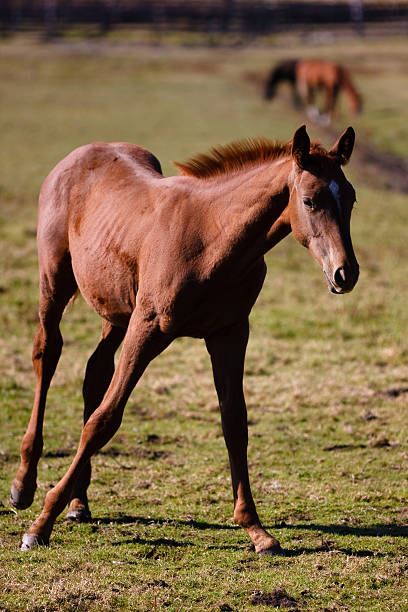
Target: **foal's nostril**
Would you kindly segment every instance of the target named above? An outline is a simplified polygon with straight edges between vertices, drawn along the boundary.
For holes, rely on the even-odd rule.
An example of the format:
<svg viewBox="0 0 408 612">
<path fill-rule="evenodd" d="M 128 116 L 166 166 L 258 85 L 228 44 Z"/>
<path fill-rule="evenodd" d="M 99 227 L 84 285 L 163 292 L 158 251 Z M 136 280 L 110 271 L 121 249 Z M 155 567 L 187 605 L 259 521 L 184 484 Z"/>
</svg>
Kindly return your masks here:
<svg viewBox="0 0 408 612">
<path fill-rule="evenodd" d="M 337 286 L 338 286 L 342 288 L 346 286 L 347 284 L 346 272 L 344 267 L 340 267 L 335 271 L 334 276 L 334 280 Z"/>
</svg>

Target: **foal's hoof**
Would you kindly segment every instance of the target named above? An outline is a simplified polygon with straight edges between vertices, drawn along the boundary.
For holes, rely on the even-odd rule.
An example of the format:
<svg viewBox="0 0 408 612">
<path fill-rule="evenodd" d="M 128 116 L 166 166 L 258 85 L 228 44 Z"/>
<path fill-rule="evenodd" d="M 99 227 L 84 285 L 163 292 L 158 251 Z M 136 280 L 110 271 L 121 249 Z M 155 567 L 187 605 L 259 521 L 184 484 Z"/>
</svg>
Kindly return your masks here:
<svg viewBox="0 0 408 612">
<path fill-rule="evenodd" d="M 270 536 L 262 542 L 259 542 L 255 549 L 256 553 L 260 556 L 266 556 L 283 555 L 285 554 L 278 540 L 271 536 Z"/>
<path fill-rule="evenodd" d="M 91 513 L 89 509 L 83 508 L 78 508 L 69 510 L 66 515 L 66 519 L 73 522 L 82 523 L 90 522 L 92 518 Z"/>
<path fill-rule="evenodd" d="M 256 553 L 260 556 L 272 556 L 281 555 L 281 556 L 285 554 L 284 550 L 281 548 L 280 544 L 278 544 L 266 549 L 260 550 L 260 551 Z"/>
<path fill-rule="evenodd" d="M 24 490 L 19 490 L 13 482 L 11 486 L 10 497 L 10 502 L 15 508 L 23 510 L 31 506 L 34 498 L 35 489 L 27 494 Z"/>
<path fill-rule="evenodd" d="M 23 535 L 22 542 L 20 548 L 21 551 L 27 551 L 33 548 L 40 546 L 48 546 L 48 541 L 45 541 L 40 535 L 30 534 L 27 533 Z"/>
</svg>

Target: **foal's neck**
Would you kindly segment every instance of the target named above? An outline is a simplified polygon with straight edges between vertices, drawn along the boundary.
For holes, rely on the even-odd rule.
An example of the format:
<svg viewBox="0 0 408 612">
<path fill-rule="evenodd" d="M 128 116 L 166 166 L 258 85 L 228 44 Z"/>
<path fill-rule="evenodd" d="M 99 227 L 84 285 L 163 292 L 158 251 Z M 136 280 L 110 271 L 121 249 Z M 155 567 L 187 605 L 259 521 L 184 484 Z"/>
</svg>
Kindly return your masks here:
<svg viewBox="0 0 408 612">
<path fill-rule="evenodd" d="M 254 167 L 237 173 L 226 180 L 220 176 L 214 185 L 214 189 L 210 189 L 214 214 L 223 228 L 226 240 L 240 250 L 251 251 L 252 256 L 264 254 L 291 231 L 287 209 L 290 189 L 289 184 L 289 176 L 292 165 L 290 159 L 280 159 L 273 163 L 269 162 L 259 167 Z M 214 200 L 214 191 L 216 195 Z"/>
</svg>

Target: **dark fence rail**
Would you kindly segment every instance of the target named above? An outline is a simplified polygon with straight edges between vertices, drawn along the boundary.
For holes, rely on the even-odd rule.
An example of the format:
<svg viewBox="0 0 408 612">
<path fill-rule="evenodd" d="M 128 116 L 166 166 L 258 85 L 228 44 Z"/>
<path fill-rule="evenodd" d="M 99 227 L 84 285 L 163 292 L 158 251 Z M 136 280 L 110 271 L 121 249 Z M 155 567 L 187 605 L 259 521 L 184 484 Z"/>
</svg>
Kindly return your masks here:
<svg viewBox="0 0 408 612">
<path fill-rule="evenodd" d="M 353 24 L 357 26 L 367 23 L 398 23 L 408 20 L 408 2 L 385 2 L 350 0 L 341 2 L 249 0 L 159 0 L 0 0 L 0 21 L 3 31 L 12 31 L 20 29 L 43 28 L 53 31 L 74 25 L 91 24 L 99 24 L 102 29 L 108 30 L 120 24 L 127 24 L 151 28 L 180 30 L 234 32 L 262 34 L 296 26 L 310 24 L 320 25 L 331 24 Z"/>
</svg>

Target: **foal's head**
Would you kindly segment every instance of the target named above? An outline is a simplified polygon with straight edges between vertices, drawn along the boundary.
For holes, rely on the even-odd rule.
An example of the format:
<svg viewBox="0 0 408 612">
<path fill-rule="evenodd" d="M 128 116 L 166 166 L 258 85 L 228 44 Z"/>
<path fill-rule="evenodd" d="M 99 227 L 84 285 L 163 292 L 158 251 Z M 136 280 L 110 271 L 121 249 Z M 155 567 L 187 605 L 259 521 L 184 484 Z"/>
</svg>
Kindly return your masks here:
<svg viewBox="0 0 408 612">
<path fill-rule="evenodd" d="M 300 243 L 307 247 L 324 271 L 331 291 L 337 294 L 350 292 L 358 281 L 359 268 L 353 249 L 350 234 L 350 219 L 355 197 L 354 189 L 344 176 L 341 166 L 347 163 L 352 153 L 355 137 L 354 130 L 350 127 L 344 132 L 332 149 L 328 152 L 317 145 L 311 145 L 305 126 L 301 126 L 294 135 L 292 147 L 293 169 L 288 211 L 292 230 L 295 237 Z"/>
</svg>

